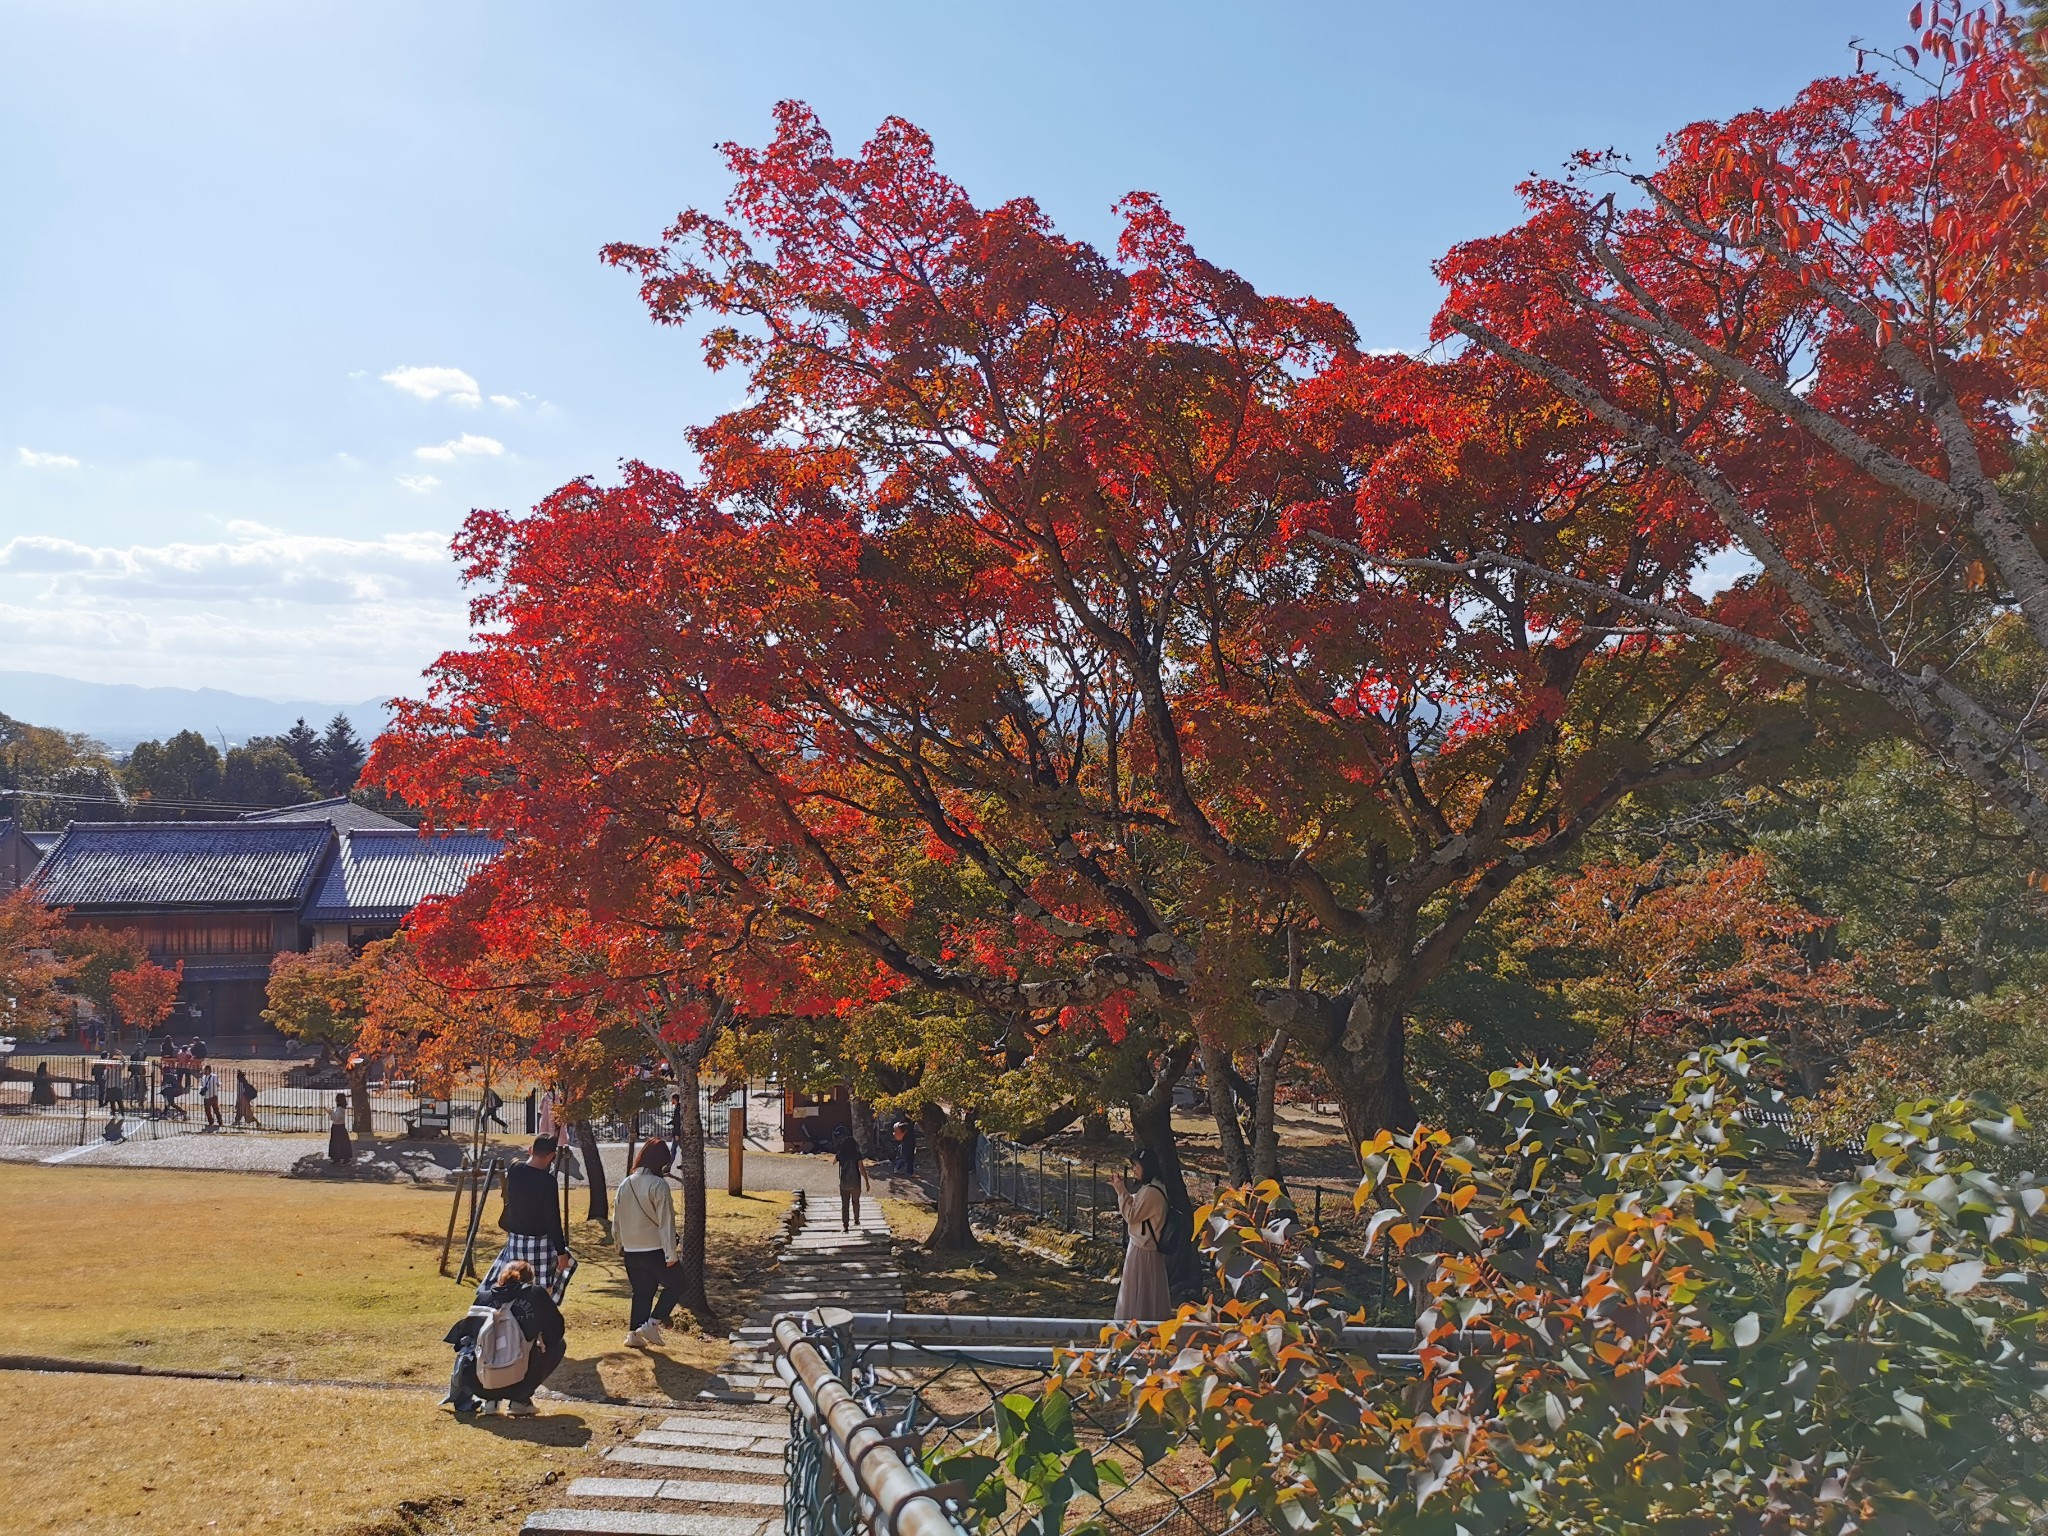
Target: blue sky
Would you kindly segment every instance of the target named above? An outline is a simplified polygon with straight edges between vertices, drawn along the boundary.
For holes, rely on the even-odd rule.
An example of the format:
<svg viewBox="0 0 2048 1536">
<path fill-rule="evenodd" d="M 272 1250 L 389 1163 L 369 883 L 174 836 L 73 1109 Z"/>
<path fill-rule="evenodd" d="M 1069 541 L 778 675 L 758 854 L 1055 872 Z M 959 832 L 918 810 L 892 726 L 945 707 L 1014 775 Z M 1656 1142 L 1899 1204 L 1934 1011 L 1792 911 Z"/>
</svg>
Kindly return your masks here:
<svg viewBox="0 0 2048 1536">
<path fill-rule="evenodd" d="M 1681 122 L 1782 100 L 1813 75 L 1849 67 L 1848 39 L 1901 34 L 1904 3 L 1836 0 L 1436 5 L 1093 2 L 768 4 L 150 0 L 0 0 L 0 668 L 340 701 L 407 690 L 427 660 L 463 636 L 463 604 L 444 545 L 470 506 L 524 507 L 576 474 L 610 475 L 625 457 L 682 465 L 681 429 L 734 402 L 735 379 L 708 375 L 687 338 L 649 324 L 626 276 L 597 262 L 604 240 L 653 238 L 680 207 L 723 201 L 718 141 L 763 139 L 777 98 L 806 99 L 848 147 L 893 113 L 932 132 L 944 167 L 984 202 L 1029 193 L 1070 233 L 1107 240 L 1114 199 L 1134 187 L 1160 192 L 1203 251 L 1271 291 L 1316 294 L 1346 308 L 1371 346 L 1418 345 L 1437 299 L 1428 263 L 1451 243 L 1513 222 L 1515 181 L 1587 145 L 1644 154 Z"/>
</svg>

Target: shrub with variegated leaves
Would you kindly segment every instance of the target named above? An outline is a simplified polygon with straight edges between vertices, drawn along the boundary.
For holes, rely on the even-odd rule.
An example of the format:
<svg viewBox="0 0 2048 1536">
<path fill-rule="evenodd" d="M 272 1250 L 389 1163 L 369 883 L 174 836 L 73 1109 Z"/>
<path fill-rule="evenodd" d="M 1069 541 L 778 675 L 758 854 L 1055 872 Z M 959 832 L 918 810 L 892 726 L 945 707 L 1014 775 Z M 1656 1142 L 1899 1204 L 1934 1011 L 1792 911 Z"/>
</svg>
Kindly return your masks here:
<svg viewBox="0 0 2048 1536">
<path fill-rule="evenodd" d="M 1771 1190 L 1754 1175 L 1770 1134 L 1756 1125 L 1766 1048 L 1748 1040 L 1688 1057 L 1660 1110 L 1632 1119 L 1574 1072 L 1536 1067 L 1496 1074 L 1493 1108 L 1505 1121 L 1505 1140 L 1492 1152 L 1434 1130 L 1382 1134 L 1367 1145 L 1358 1202 L 1394 1249 L 1418 1318 L 1407 1358 L 1346 1348 L 1329 1258 L 1274 1185 L 1224 1195 L 1203 1217 L 1223 1297 L 1160 1328 L 1135 1328 L 1069 1371 L 1061 1389 L 1126 1399 L 1132 1413 L 1194 1437 L 1223 1476 L 1227 1502 L 1291 1532 L 1469 1533 L 1992 1532 L 2042 1530 L 2048 1502 L 2047 1193 L 2035 1177 L 2002 1179 L 1974 1164 L 1973 1148 L 2010 1135 L 2015 1122 L 1987 1101 L 1910 1103 L 1868 1134 L 1869 1165 L 1828 1193 Z"/>
</svg>

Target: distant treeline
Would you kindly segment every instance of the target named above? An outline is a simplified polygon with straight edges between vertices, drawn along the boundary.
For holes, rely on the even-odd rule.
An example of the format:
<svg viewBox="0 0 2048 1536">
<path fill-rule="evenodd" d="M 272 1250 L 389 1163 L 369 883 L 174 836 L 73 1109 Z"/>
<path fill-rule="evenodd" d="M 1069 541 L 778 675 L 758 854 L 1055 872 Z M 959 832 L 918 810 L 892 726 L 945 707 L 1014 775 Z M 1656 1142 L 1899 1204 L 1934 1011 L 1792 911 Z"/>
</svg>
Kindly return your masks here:
<svg viewBox="0 0 2048 1536">
<path fill-rule="evenodd" d="M 0 817 L 17 817 L 27 829 L 53 830 L 72 820 L 147 819 L 201 819 L 355 793 L 368 750 L 347 717 L 339 712 L 319 731 L 302 718 L 281 735 L 255 737 L 224 750 L 198 731 L 181 731 L 162 741 L 142 741 L 123 759 L 89 736 L 23 723 L 0 713 Z M 367 791 L 358 797 L 383 809 L 399 808 Z"/>
</svg>

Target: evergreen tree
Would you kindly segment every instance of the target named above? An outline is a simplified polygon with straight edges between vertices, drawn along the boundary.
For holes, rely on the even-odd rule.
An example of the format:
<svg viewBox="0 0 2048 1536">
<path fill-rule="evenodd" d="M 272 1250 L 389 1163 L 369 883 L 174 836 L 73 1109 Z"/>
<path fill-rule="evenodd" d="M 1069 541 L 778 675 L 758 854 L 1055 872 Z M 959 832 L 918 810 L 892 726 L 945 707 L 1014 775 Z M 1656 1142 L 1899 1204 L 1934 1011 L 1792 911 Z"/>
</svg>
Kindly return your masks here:
<svg viewBox="0 0 2048 1536">
<path fill-rule="evenodd" d="M 320 737 L 301 716 L 286 733 L 276 739 L 277 744 L 291 756 L 297 766 L 297 770 L 309 783 L 318 784 L 321 778 L 320 751 Z"/>
<path fill-rule="evenodd" d="M 367 751 L 346 715 L 338 711 L 328 724 L 318 744 L 314 781 L 324 796 L 345 796 L 353 789 L 367 759 Z"/>
</svg>

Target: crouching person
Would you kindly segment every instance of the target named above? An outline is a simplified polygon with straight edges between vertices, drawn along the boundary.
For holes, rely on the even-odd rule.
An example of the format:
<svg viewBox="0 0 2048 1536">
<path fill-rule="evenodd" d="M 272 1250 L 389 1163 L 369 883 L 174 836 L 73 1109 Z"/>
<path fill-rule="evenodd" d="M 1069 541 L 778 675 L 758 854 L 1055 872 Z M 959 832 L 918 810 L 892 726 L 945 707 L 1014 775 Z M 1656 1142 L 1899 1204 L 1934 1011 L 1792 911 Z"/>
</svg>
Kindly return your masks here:
<svg viewBox="0 0 2048 1536">
<path fill-rule="evenodd" d="M 546 1288 L 536 1283 L 533 1267 L 523 1259 L 504 1264 L 493 1283 L 478 1293 L 476 1306 L 445 1335 L 457 1353 L 444 1405 L 460 1416 L 486 1409 L 502 1401 L 509 1416 L 533 1416 L 533 1393 L 566 1358 L 566 1327 L 561 1311 Z"/>
</svg>

